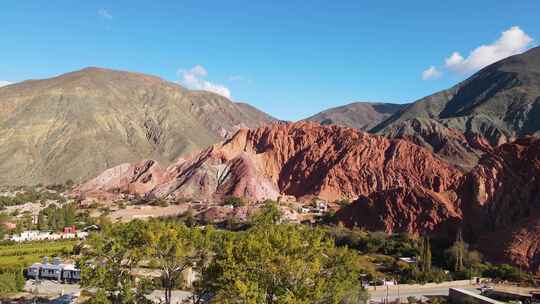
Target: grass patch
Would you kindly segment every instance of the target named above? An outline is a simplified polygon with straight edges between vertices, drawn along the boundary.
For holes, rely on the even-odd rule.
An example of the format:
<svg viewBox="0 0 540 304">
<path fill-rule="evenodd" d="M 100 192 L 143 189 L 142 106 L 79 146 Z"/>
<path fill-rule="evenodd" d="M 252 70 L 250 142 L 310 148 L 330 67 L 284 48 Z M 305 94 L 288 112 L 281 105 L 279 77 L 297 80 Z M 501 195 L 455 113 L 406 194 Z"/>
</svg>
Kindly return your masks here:
<svg viewBox="0 0 540 304">
<path fill-rule="evenodd" d="M 25 267 L 33 263 L 41 261 L 44 256 L 52 257 L 71 253 L 77 241 L 73 240 L 58 240 L 60 241 L 38 242 L 0 245 L 0 268 L 8 268 Z"/>
</svg>

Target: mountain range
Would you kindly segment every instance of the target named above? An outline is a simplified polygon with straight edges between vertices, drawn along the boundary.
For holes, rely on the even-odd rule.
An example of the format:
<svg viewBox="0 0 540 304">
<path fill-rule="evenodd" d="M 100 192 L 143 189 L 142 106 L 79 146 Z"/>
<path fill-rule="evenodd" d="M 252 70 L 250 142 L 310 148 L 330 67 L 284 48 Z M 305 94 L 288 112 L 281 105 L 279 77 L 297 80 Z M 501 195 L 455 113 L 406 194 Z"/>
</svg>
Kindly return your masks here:
<svg viewBox="0 0 540 304">
<path fill-rule="evenodd" d="M 83 198 L 92 197 L 108 200 L 127 194 L 153 199 L 220 201 L 229 196 L 239 196 L 251 201 L 291 198 L 300 202 L 309 202 L 315 198 L 333 201 L 345 199 L 354 202 L 338 211 L 336 219 L 351 227 L 357 226 L 368 229 L 444 236 L 449 240 L 461 229 L 467 240 L 480 244 L 491 260 L 510 262 L 540 274 L 540 200 L 540 138 L 534 137 L 540 133 L 540 47 L 508 58 L 488 66 L 451 88 L 406 105 L 378 103 L 355 103 L 325 111 L 295 123 L 279 121 L 247 104 L 237 103 L 214 93 L 188 90 L 177 84 L 149 75 L 98 68 L 89 68 L 43 80 L 32 80 L 0 88 L 0 184 L 60 183 L 72 178 L 78 185 L 73 192 Z"/>
</svg>

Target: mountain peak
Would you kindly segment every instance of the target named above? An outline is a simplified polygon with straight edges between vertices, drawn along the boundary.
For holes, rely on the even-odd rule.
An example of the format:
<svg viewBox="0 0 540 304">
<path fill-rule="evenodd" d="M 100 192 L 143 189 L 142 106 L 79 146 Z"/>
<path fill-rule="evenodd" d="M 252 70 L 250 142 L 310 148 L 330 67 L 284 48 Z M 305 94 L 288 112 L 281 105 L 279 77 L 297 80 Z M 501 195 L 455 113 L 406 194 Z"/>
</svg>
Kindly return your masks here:
<svg viewBox="0 0 540 304">
<path fill-rule="evenodd" d="M 390 116 L 404 107 L 404 104 L 400 104 L 377 102 L 354 102 L 346 105 L 333 108 L 323 111 L 308 118 L 305 120 L 318 122 L 326 125 L 333 124 L 345 126 L 367 131 Z"/>
<path fill-rule="evenodd" d="M 77 181 L 88 178 L 110 166 L 142 159 L 153 158 L 165 164 L 184 154 L 188 154 L 218 142 L 242 127 L 258 127 L 274 119 L 253 107 L 235 104 L 229 100 L 213 94 L 191 94 L 180 86 L 150 75 L 94 67 L 90 67 L 48 79 L 26 81 L 0 89 L 0 142 L 4 143 L 0 148 L 0 184 L 16 184 L 57 183 L 71 179 Z"/>
</svg>

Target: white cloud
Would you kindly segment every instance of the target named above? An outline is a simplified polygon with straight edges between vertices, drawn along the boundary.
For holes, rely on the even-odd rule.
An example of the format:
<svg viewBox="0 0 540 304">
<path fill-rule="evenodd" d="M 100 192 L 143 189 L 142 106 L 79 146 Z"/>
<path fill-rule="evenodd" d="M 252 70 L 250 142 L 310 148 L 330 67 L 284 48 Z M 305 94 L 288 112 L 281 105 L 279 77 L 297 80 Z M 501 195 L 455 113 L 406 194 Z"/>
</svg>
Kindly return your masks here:
<svg viewBox="0 0 540 304">
<path fill-rule="evenodd" d="M 207 70 L 201 65 L 197 65 L 192 68 L 187 70 L 179 70 L 178 73 L 182 78 L 179 82 L 183 85 L 190 89 L 198 90 L 202 90 L 212 92 L 223 96 L 230 99 L 231 97 L 231 93 L 229 89 L 223 85 L 217 84 L 212 83 L 204 79 L 208 74 Z"/>
<path fill-rule="evenodd" d="M 510 56 L 524 52 L 530 47 L 531 47 L 534 40 L 521 29 L 517 26 L 514 26 L 503 32 L 498 40 L 488 45 L 482 45 L 470 52 L 469 56 L 465 58 L 458 52 L 451 53 L 451 56 L 445 59 L 445 66 L 450 70 L 459 73 L 464 74 L 477 71 L 495 62 Z"/>
<path fill-rule="evenodd" d="M 425 80 L 430 80 L 439 78 L 443 74 L 433 65 L 429 67 L 429 68 L 422 72 L 422 79 Z"/>
<path fill-rule="evenodd" d="M 0 81 L 0 87 L 6 86 L 12 84 L 12 82 L 1 80 Z"/>
<path fill-rule="evenodd" d="M 98 11 L 98 15 L 103 18 L 105 19 L 112 20 L 113 18 L 112 14 L 107 10 L 105 9 L 99 9 Z"/>
</svg>

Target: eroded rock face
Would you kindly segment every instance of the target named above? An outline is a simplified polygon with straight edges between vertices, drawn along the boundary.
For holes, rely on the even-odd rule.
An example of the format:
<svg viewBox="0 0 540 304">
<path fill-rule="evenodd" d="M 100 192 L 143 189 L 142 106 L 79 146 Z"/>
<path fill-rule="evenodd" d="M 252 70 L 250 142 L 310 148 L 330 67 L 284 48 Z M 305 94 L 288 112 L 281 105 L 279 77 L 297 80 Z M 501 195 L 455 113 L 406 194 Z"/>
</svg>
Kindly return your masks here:
<svg viewBox="0 0 540 304">
<path fill-rule="evenodd" d="M 533 137 L 519 139 L 512 143 L 502 145 L 493 153 L 484 157 L 476 168 L 465 177 L 460 188 L 461 196 L 460 206 L 464 214 L 464 226 L 469 238 L 474 241 L 478 241 L 485 248 L 488 255 L 502 261 L 510 262 L 521 265 L 536 272 L 540 271 L 540 139 Z"/>
<path fill-rule="evenodd" d="M 487 258 L 495 262 L 511 263 L 540 274 L 540 138 L 528 137 L 500 146 L 482 157 L 476 167 L 443 192 L 437 193 L 425 188 L 404 187 L 374 192 L 369 195 L 361 197 L 351 205 L 337 212 L 338 219 L 348 226 L 357 226 L 372 230 L 381 230 L 389 233 L 398 232 L 407 232 L 419 235 L 428 235 L 439 234 L 451 240 L 455 236 L 458 229 L 462 229 L 467 240 L 477 246 Z"/>
<path fill-rule="evenodd" d="M 97 197 L 101 197 L 107 199 L 114 199 L 118 198 L 119 194 L 125 193 L 143 196 L 149 191 L 153 189 L 164 181 L 164 177 L 165 171 L 158 163 L 152 160 L 145 160 L 136 164 L 122 164 L 107 170 L 95 178 L 78 187 L 74 190 L 74 194 L 82 196 Z"/>
<path fill-rule="evenodd" d="M 407 232 L 415 234 L 442 234 L 451 239 L 460 228 L 469 242 L 477 244 L 484 254 L 493 261 L 510 262 L 540 273 L 540 138 L 528 137 L 493 149 L 480 138 L 467 139 L 468 143 L 486 151 L 478 165 L 465 175 L 455 167 L 424 148 L 403 140 L 393 140 L 344 127 L 322 126 L 312 123 L 279 123 L 253 130 L 242 129 L 229 139 L 192 156 L 179 159 L 165 170 L 152 160 L 133 165 L 126 164 L 110 169 L 76 189 L 81 196 L 100 195 L 105 198 L 124 193 L 166 199 L 189 198 L 208 200 L 218 200 L 231 195 L 244 197 L 254 201 L 289 196 L 307 200 L 318 197 L 331 201 L 344 198 L 354 199 L 354 203 L 338 212 L 338 219 L 348 226 L 356 226 L 389 232 Z M 229 209 L 219 208 L 208 212 L 208 218 L 219 220 L 232 214 Z"/>
<path fill-rule="evenodd" d="M 374 231 L 383 231 L 390 233 L 408 232 L 412 234 L 423 235 L 437 233 L 445 235 L 452 235 L 462 218 L 461 212 L 455 205 L 456 197 L 454 192 L 438 193 L 421 188 L 399 188 L 375 192 L 367 196 L 363 196 L 349 206 L 340 210 L 337 215 L 338 220 L 343 222 L 350 226 L 358 226 Z"/>
<path fill-rule="evenodd" d="M 418 145 L 424 147 L 440 156 L 442 158 L 466 171 L 468 171 L 477 165 L 478 161 L 484 153 L 490 153 L 493 149 L 490 143 L 478 133 L 471 133 L 465 134 L 456 129 L 448 127 L 433 119 L 425 118 L 418 118 L 397 123 L 384 130 L 382 134 L 390 138 L 398 138 L 405 139 Z"/>
<path fill-rule="evenodd" d="M 316 196 L 331 201 L 344 198 L 355 199 L 362 195 L 368 195 L 373 192 L 402 187 L 419 187 L 438 193 L 443 193 L 461 177 L 461 173 L 453 166 L 438 158 L 427 150 L 403 140 L 392 140 L 348 128 L 301 122 L 292 124 L 279 123 L 253 130 L 242 129 L 227 141 L 213 146 L 194 156 L 180 159 L 166 170 L 161 181 L 145 194 L 155 197 L 174 198 L 185 197 L 203 199 L 217 199 L 231 195 L 245 197 L 252 200 L 276 199 L 279 195 L 291 195 L 301 199 L 309 199 Z M 94 189 L 93 184 L 83 185 L 82 189 Z"/>
</svg>

